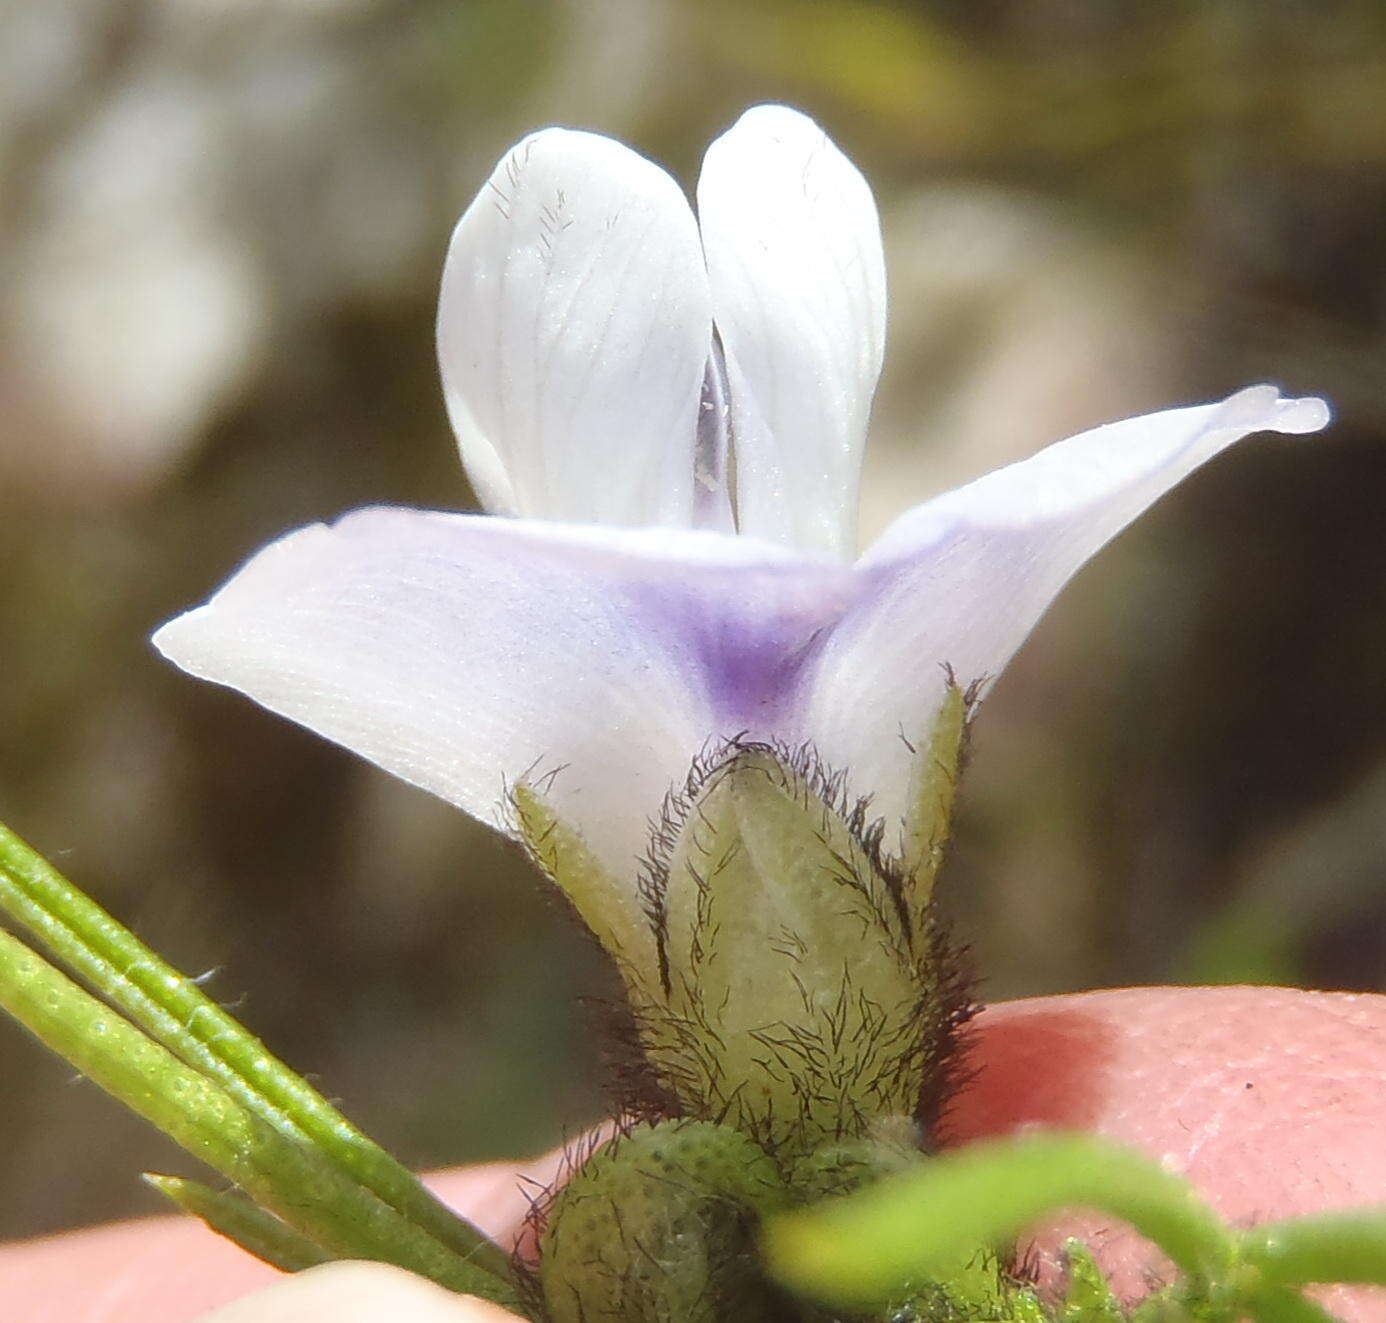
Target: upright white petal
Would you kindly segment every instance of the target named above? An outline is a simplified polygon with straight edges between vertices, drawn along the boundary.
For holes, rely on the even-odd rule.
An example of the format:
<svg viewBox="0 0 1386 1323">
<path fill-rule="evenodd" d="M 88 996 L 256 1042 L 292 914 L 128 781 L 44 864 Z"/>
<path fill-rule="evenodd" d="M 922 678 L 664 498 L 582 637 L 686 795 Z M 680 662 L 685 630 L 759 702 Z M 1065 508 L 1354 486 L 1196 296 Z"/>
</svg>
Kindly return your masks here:
<svg viewBox="0 0 1386 1323">
<path fill-rule="evenodd" d="M 1315 432 L 1329 419 L 1326 406 L 1318 399 L 1284 400 L 1272 386 L 1250 387 L 1219 404 L 1166 411 L 1090 430 L 916 508 L 896 521 L 858 563 L 871 586 L 826 639 L 804 676 L 803 736 L 812 738 L 829 764 L 846 769 L 856 790 L 873 794 L 873 809 L 896 822 L 904 813 L 911 744 L 922 745 L 943 691 L 943 665 L 951 666 L 960 683 L 992 682 L 1072 575 L 1100 548 L 1168 489 L 1228 445 L 1255 431 Z"/>
<path fill-rule="evenodd" d="M 886 291 L 879 222 L 871 190 L 858 171 L 810 119 L 783 106 L 760 106 L 749 111 L 707 150 L 697 191 L 699 217 L 712 292 L 714 318 L 727 356 L 739 528 L 749 534 L 849 558 L 854 555 L 861 454 L 884 347 Z"/>
<path fill-rule="evenodd" d="M 804 565 L 767 544 L 709 533 L 592 528 L 374 508 L 294 532 L 263 549 L 204 606 L 173 620 L 154 637 L 157 648 L 191 674 L 228 685 L 504 830 L 507 783 L 526 776 L 540 780 L 554 809 L 582 834 L 616 877 L 632 881 L 648 839 L 648 821 L 706 743 L 755 727 L 768 733 L 782 725 L 783 670 L 819 627 L 841 610 L 855 583 L 849 567 Z"/>
<path fill-rule="evenodd" d="M 711 338 L 710 299 L 696 225 L 683 193 L 666 172 L 610 138 L 551 128 L 526 138 L 507 155 L 456 226 L 444 269 L 438 321 L 438 349 L 447 405 L 468 473 L 484 503 L 495 512 L 583 522 L 688 526 L 693 516 L 693 447 Z"/>
</svg>

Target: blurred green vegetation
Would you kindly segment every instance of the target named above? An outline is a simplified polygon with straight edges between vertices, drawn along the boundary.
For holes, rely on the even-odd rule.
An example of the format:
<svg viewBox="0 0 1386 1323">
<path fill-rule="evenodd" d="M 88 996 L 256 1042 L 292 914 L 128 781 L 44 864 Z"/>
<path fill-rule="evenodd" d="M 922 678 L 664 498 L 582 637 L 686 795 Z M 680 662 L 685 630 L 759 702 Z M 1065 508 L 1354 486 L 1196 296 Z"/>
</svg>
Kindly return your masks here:
<svg viewBox="0 0 1386 1323">
<path fill-rule="evenodd" d="M 1386 159 L 1386 9 L 1374 1 L 1194 0 L 1149 7 L 1099 0 L 763 0 L 294 0 L 270 7 L 247 0 L 22 0 L 0 12 L 0 214 L 5 292 L 0 318 L 0 814 L 182 968 L 216 970 L 210 989 L 401 1157 L 421 1165 L 538 1151 L 601 1114 L 600 1064 L 579 1000 L 609 990 L 601 963 L 510 848 L 452 811 L 239 699 L 170 671 L 146 645 L 151 628 L 201 598 L 274 533 L 367 502 L 466 507 L 432 361 L 435 284 L 449 227 L 500 153 L 528 128 L 557 121 L 616 133 L 693 183 L 702 146 L 754 100 L 785 99 L 815 115 L 867 172 L 881 200 L 894 291 L 891 340 L 864 500 L 870 527 L 902 504 L 1095 422 L 1270 380 L 1332 399 L 1340 418 L 1321 439 L 1252 441 L 1190 483 L 1082 575 L 983 710 L 946 890 L 992 997 L 1151 981 L 1277 981 L 1386 991 Z M 133 1173 L 169 1164 L 168 1147 L 8 1026 L 0 1023 L 0 1235 L 14 1236 L 154 1207 Z"/>
</svg>

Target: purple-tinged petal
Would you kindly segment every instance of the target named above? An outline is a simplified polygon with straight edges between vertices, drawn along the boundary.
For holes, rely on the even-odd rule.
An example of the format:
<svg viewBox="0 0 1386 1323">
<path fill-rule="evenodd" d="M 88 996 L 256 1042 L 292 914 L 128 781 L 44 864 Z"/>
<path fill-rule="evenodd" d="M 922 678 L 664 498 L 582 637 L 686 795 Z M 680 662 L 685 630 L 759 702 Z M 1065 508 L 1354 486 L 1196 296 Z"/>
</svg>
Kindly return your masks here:
<svg viewBox="0 0 1386 1323">
<path fill-rule="evenodd" d="M 445 265 L 438 317 L 438 350 L 446 400 L 465 466 L 482 501 L 497 513 L 603 524 L 690 526 L 694 516 L 694 447 L 702 389 L 712 341 L 710 298 L 697 228 L 684 194 L 665 171 L 612 139 L 584 132 L 552 128 L 527 137 L 506 155 L 456 227 Z"/>
<path fill-rule="evenodd" d="M 811 119 L 784 106 L 758 106 L 708 148 L 696 195 L 716 323 L 726 356 L 739 530 L 747 534 L 845 558 L 854 556 L 860 463 L 871 404 L 882 362 L 885 325 L 885 272 L 878 217 L 870 189 L 863 177 Z"/>
<path fill-rule="evenodd" d="M 944 688 L 944 665 L 952 667 L 960 683 L 992 682 L 1072 575 L 1101 547 L 1171 487 L 1219 451 L 1254 431 L 1299 433 L 1316 431 L 1328 421 L 1328 409 L 1319 399 L 1283 400 L 1273 387 L 1258 385 L 1217 404 L 1171 410 L 1100 427 L 1051 446 L 1027 461 L 1008 466 L 906 513 L 890 527 L 857 564 L 865 594 L 825 639 L 805 673 L 800 729 L 832 766 L 847 769 L 856 790 L 873 794 L 874 808 L 894 823 L 905 814 L 911 746 L 924 747 Z"/>
<path fill-rule="evenodd" d="M 507 827 L 506 785 L 525 776 L 541 786 L 552 809 L 579 832 L 615 877 L 631 879 L 666 790 L 685 779 L 694 756 L 709 742 L 745 731 L 774 735 L 787 722 L 785 673 L 820 628 L 841 612 L 858 583 L 849 568 L 794 560 L 773 546 L 707 532 L 605 529 L 392 509 L 370 509 L 292 533 L 262 550 L 205 605 L 167 624 L 154 638 L 162 653 L 194 675 L 226 684 L 502 829 Z"/>
</svg>

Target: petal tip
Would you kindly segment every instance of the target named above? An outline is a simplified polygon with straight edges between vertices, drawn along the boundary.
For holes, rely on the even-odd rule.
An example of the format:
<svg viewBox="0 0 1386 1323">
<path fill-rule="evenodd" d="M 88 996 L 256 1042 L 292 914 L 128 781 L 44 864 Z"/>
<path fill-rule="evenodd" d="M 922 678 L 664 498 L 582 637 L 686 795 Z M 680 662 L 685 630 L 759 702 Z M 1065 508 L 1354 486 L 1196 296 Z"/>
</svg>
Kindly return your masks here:
<svg viewBox="0 0 1386 1323">
<path fill-rule="evenodd" d="M 176 616 L 158 628 L 150 637 L 150 641 L 155 650 L 166 660 L 186 671 L 192 671 L 195 638 L 198 633 L 198 624 L 209 612 L 209 606 L 203 605 Z"/>
<path fill-rule="evenodd" d="M 1276 422 L 1278 430 L 1288 433 L 1301 434 L 1321 431 L 1332 419 L 1332 409 L 1325 400 L 1313 396 L 1280 400 Z"/>
<path fill-rule="evenodd" d="M 1246 430 L 1272 430 L 1286 434 L 1301 434 L 1319 431 L 1331 420 L 1331 412 L 1326 402 L 1318 397 L 1283 397 L 1276 386 L 1268 383 L 1248 387 L 1228 398 L 1223 405 L 1223 422 L 1225 426 Z"/>
<path fill-rule="evenodd" d="M 821 127 L 807 114 L 793 107 L 780 103 L 768 102 L 755 105 L 745 110 L 738 119 L 735 127 L 753 128 L 770 131 L 799 131 L 810 130 L 816 133 L 822 133 Z"/>
</svg>

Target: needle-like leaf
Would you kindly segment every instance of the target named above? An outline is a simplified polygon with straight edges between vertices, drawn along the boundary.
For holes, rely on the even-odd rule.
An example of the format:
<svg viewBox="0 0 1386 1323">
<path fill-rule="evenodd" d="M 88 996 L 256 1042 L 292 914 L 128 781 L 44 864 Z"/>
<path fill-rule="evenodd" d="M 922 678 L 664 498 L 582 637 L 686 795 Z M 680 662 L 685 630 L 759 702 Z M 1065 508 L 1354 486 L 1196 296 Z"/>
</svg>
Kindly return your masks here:
<svg viewBox="0 0 1386 1323">
<path fill-rule="evenodd" d="M 457 1255 L 501 1278 L 509 1277 L 508 1257 L 485 1236 L 442 1204 L 410 1172 L 371 1141 L 188 978 L 169 965 L 13 833 L 0 824 L 0 909 L 35 935 L 49 951 L 182 1060 L 219 1085 L 241 1105 L 291 1140 L 310 1142 L 345 1173 Z"/>
<path fill-rule="evenodd" d="M 201 1219 L 213 1229 L 284 1272 L 295 1272 L 331 1260 L 332 1256 L 295 1231 L 279 1218 L 265 1211 L 240 1195 L 217 1191 L 196 1181 L 145 1172 L 144 1181 L 184 1211 Z"/>
<path fill-rule="evenodd" d="M 158 1127 L 182 1147 L 244 1189 L 250 1197 L 335 1258 L 369 1258 L 397 1264 L 448 1287 L 517 1307 L 512 1285 L 458 1255 L 346 1175 L 310 1144 L 291 1140 L 246 1109 L 219 1086 L 184 1063 L 8 933 L 0 929 L 0 1006 L 107 1092 Z"/>
</svg>

